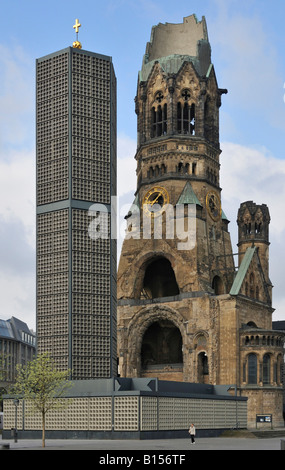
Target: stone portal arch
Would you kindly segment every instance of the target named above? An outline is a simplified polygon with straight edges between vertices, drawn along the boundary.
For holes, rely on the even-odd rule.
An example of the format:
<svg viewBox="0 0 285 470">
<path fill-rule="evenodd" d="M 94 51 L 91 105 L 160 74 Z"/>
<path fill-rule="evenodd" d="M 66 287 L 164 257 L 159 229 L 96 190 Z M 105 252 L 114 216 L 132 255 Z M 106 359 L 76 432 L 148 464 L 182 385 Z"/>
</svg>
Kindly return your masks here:
<svg viewBox="0 0 285 470">
<path fill-rule="evenodd" d="M 167 365 L 173 364 L 178 365 L 178 364 L 183 365 L 182 346 L 182 337 L 178 328 L 170 320 L 158 320 L 151 324 L 145 333 L 142 340 L 141 355 L 141 368 L 145 370 L 152 367 L 161 368 Z"/>
<path fill-rule="evenodd" d="M 153 299 L 154 298 L 166 297 L 179 295 L 179 290 L 174 271 L 169 260 L 164 257 L 157 257 L 151 261 L 146 268 L 143 280 L 142 293 L 144 297 Z"/>
<path fill-rule="evenodd" d="M 171 308 L 155 306 L 143 309 L 143 310 L 133 318 L 129 328 L 129 352 L 130 364 L 140 377 L 156 376 L 165 380 L 170 379 L 183 380 L 183 346 L 186 341 L 186 332 L 183 323 L 183 319 L 179 313 Z"/>
<path fill-rule="evenodd" d="M 135 272 L 132 296 L 137 299 L 151 298 L 155 298 L 172 295 L 178 295 L 180 291 L 178 277 L 179 273 L 177 273 L 175 268 L 176 264 L 176 258 L 165 250 L 163 251 L 156 251 L 154 255 L 153 251 L 148 251 L 137 259 L 135 265 Z"/>
</svg>

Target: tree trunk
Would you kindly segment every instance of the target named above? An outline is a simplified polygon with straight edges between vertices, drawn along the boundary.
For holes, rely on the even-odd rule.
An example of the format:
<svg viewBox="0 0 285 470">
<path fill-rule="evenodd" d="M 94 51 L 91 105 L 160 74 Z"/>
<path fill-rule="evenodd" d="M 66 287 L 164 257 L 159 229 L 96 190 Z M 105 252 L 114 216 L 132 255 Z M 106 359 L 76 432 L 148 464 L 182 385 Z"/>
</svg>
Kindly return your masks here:
<svg viewBox="0 0 285 470">
<path fill-rule="evenodd" d="M 45 445 L 45 412 L 43 412 L 42 417 L 42 446 L 44 449 Z"/>
</svg>

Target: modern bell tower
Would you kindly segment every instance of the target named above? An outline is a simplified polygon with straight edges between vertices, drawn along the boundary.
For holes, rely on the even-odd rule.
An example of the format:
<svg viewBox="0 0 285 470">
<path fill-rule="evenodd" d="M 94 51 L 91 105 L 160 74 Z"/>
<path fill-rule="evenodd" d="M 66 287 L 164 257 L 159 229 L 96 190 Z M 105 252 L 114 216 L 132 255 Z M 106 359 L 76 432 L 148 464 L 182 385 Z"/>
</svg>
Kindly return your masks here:
<svg viewBox="0 0 285 470">
<path fill-rule="evenodd" d="M 83 50 L 78 38 L 80 24 L 77 19 L 74 27 L 77 37 L 72 46 L 36 60 L 37 164 L 37 318 L 38 352 L 49 352 L 60 369 L 72 369 L 72 379 L 107 378 L 117 374 L 116 334 L 116 240 L 111 238 L 111 197 L 116 195 L 116 80 L 111 57 Z M 95 204 L 105 206 L 107 215 L 106 226 L 107 238 L 91 238 L 89 228 L 96 213 L 92 208 Z"/>
</svg>

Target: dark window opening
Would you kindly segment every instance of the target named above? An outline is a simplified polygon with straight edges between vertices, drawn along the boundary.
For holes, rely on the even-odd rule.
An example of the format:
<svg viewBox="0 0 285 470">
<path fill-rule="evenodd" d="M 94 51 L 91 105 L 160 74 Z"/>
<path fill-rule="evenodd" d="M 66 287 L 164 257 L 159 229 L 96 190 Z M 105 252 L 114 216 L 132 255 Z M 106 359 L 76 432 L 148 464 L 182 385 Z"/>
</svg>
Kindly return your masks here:
<svg viewBox="0 0 285 470">
<path fill-rule="evenodd" d="M 255 297 L 255 290 L 254 288 L 255 278 L 253 273 L 250 273 L 250 297 L 253 298 Z"/>
<path fill-rule="evenodd" d="M 189 175 L 187 174 L 191 174 L 191 164 L 188 163 L 188 162 L 184 164 L 183 162 L 179 162 L 176 168 L 176 171 L 179 173 Z M 196 163 L 193 163 L 192 166 L 192 174 L 195 174 L 196 172 Z"/>
<path fill-rule="evenodd" d="M 247 324 L 247 326 L 248 326 L 252 328 L 257 328 L 257 326 L 255 322 L 251 321 L 250 320 Z"/>
<path fill-rule="evenodd" d="M 148 169 L 147 173 L 147 177 L 150 178 L 158 177 L 167 173 L 167 168 L 165 164 L 162 164 L 160 168 L 157 164 L 154 169 L 152 166 Z"/>
<path fill-rule="evenodd" d="M 209 374 L 208 367 L 208 358 L 205 352 L 201 352 L 198 356 L 198 382 L 201 383 L 207 383 L 208 375 Z"/>
<path fill-rule="evenodd" d="M 161 136 L 167 134 L 167 104 L 164 104 L 164 106 L 159 105 L 157 108 L 153 107 L 151 111 L 151 136 L 152 138 Z"/>
<path fill-rule="evenodd" d="M 225 293 L 224 290 L 224 284 L 222 280 L 219 276 L 215 276 L 213 279 L 212 284 L 212 288 L 214 289 L 215 295 L 221 295 Z"/>
<path fill-rule="evenodd" d="M 248 384 L 257 384 L 257 356 L 254 354 L 249 354 L 248 359 Z"/>
<path fill-rule="evenodd" d="M 181 173 L 182 173 L 183 169 L 183 163 L 181 162 L 179 162 L 177 169 L 178 172 Z"/>
<path fill-rule="evenodd" d="M 174 296 L 179 294 L 179 289 L 176 281 L 175 274 L 172 268 L 171 264 L 167 259 L 163 258 L 159 258 L 151 263 L 147 268 L 145 274 L 144 278 L 142 295 L 147 298 L 156 298 L 163 297 Z"/>
<path fill-rule="evenodd" d="M 270 384 L 270 358 L 269 354 L 265 354 L 263 358 L 263 384 Z"/>
<path fill-rule="evenodd" d="M 182 338 L 179 329 L 171 322 L 167 320 L 159 320 L 151 325 L 144 334 L 142 343 L 141 356 L 141 364 L 143 369 L 156 365 L 175 364 L 183 364 L 182 345 Z"/>
<path fill-rule="evenodd" d="M 250 235 L 251 233 L 251 223 L 245 223 L 244 228 L 244 235 Z"/>
<path fill-rule="evenodd" d="M 177 130 L 179 134 L 186 134 L 195 135 L 195 104 L 189 105 L 186 101 L 183 105 L 179 102 L 177 106 Z"/>
</svg>

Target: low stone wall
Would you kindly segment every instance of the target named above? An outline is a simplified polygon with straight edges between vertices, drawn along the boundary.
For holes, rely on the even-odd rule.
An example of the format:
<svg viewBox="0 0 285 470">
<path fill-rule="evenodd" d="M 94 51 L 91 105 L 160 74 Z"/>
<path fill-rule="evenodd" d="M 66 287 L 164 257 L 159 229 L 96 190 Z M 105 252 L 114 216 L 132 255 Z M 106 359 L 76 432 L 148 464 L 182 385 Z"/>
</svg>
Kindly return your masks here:
<svg viewBox="0 0 285 470">
<path fill-rule="evenodd" d="M 229 395 L 221 395 L 213 393 L 204 394 L 192 389 L 191 384 L 181 384 L 190 386 L 180 388 L 172 382 L 167 386 L 168 382 L 164 382 L 163 390 L 159 390 L 158 380 L 152 379 L 140 379 L 143 385 L 140 390 L 134 390 L 133 381 L 127 386 L 125 380 L 120 379 L 121 387 L 116 387 L 107 394 L 103 395 L 100 387 L 93 389 L 87 392 L 83 390 L 81 396 L 75 396 L 76 391 L 70 396 L 66 397 L 67 406 L 62 409 L 49 412 L 46 419 L 46 430 L 53 436 L 77 437 L 88 436 L 95 438 L 129 437 L 140 438 L 150 436 L 169 437 L 169 432 L 174 432 L 173 437 L 185 437 L 191 421 L 195 424 L 197 430 L 218 430 L 231 429 L 239 423 L 240 428 L 247 428 L 247 400 Z M 41 429 L 41 414 L 31 414 L 31 403 L 23 400 L 18 401 L 16 426 L 20 436 L 36 436 Z M 3 402 L 4 406 L 3 438 L 9 438 L 16 419 L 14 402 L 12 397 L 5 397 Z M 213 386 L 201 389 L 201 391 L 214 390 Z M 87 381 L 92 389 L 91 381 Z"/>
</svg>

